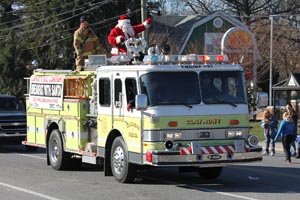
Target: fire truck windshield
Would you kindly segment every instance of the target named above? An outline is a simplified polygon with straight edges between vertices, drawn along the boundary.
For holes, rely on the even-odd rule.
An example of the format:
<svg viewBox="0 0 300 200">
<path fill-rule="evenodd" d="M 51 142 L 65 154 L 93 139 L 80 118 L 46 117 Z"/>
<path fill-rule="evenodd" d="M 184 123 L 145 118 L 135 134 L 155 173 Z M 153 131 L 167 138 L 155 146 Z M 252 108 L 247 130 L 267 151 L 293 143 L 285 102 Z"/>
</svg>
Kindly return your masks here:
<svg viewBox="0 0 300 200">
<path fill-rule="evenodd" d="M 227 103 L 233 105 L 236 103 L 246 103 L 246 99 L 245 90 L 243 86 L 243 72 L 233 71 L 209 72 L 201 72 L 199 76 L 200 81 L 201 93 L 202 101 L 206 104 L 222 104 Z"/>
<path fill-rule="evenodd" d="M 242 72 L 233 71 L 223 72 L 214 72 L 210 71 L 208 72 L 201 72 L 199 75 L 195 72 L 151 72 L 141 76 L 141 92 L 149 97 L 148 98 L 149 106 L 166 105 L 183 105 L 191 107 L 202 102 L 206 104 L 229 104 L 235 106 L 236 103 L 246 103 L 246 97 L 243 85 Z"/>
<path fill-rule="evenodd" d="M 163 105 L 184 105 L 190 107 L 194 104 L 199 104 L 201 101 L 200 96 L 198 76 L 197 72 L 151 72 L 141 76 L 141 93 L 148 95 L 148 101 L 150 106 Z"/>
</svg>

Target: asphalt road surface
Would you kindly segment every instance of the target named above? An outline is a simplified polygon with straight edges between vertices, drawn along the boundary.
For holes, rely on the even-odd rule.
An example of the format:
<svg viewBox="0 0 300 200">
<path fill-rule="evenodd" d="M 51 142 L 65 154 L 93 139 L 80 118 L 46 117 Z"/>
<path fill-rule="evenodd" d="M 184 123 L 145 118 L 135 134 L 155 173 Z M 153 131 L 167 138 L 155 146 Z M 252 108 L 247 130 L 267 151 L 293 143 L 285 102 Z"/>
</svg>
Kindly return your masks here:
<svg viewBox="0 0 300 200">
<path fill-rule="evenodd" d="M 285 163 L 283 153 L 279 151 L 274 157 L 266 156 L 262 162 L 258 162 L 247 164 L 233 165 L 224 167 L 222 174 L 217 180 L 206 180 L 202 179 L 195 173 L 178 173 L 177 168 L 168 168 L 154 169 L 141 173 L 134 184 L 121 184 L 115 181 L 114 177 L 104 177 L 103 172 L 93 166 L 85 165 L 78 171 L 55 171 L 51 167 L 46 165 L 46 157 L 44 149 L 40 149 L 36 152 L 27 152 L 23 145 L 17 145 L 15 146 L 0 146 L 0 200 L 7 200 L 95 200 L 93 199 L 106 200 L 112 199 L 121 200 L 146 200 L 169 199 L 195 200 L 197 199 L 214 200 L 219 199 L 224 200 L 235 199 L 258 200 L 293 200 L 300 199 L 300 159 L 293 159 L 291 164 Z"/>
</svg>

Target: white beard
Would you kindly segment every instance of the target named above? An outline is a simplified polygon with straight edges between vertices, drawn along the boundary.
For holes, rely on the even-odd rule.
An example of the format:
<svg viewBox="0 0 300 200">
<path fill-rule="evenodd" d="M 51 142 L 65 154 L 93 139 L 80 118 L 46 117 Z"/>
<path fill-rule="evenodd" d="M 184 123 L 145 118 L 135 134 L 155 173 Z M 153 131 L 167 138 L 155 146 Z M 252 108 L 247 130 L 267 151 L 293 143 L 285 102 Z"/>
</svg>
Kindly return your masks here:
<svg viewBox="0 0 300 200">
<path fill-rule="evenodd" d="M 125 35 L 126 39 L 130 38 L 128 37 L 133 37 L 135 34 L 135 32 L 132 25 L 126 22 L 124 23 L 119 21 L 118 26 L 121 28 Z"/>
</svg>

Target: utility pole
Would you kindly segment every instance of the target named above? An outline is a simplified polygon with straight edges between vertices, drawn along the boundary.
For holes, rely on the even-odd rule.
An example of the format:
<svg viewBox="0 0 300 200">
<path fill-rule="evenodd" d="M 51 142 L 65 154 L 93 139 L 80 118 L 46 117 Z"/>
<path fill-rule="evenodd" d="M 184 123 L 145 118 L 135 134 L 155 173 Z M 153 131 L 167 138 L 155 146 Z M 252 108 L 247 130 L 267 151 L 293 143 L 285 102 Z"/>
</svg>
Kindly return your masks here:
<svg viewBox="0 0 300 200">
<path fill-rule="evenodd" d="M 143 23 L 147 18 L 147 0 L 141 0 L 141 23 Z M 142 32 L 142 37 L 148 44 L 148 31 L 146 28 L 146 30 Z"/>
<path fill-rule="evenodd" d="M 274 19 L 274 15 L 270 15 L 270 17 L 269 18 L 271 23 L 270 28 L 270 67 L 269 74 L 270 72 L 269 77 L 269 106 L 272 106 L 272 77 L 273 79 L 272 75 L 273 73 L 272 70 L 273 72 L 272 65 L 272 61 L 273 45 L 273 27 Z"/>
</svg>

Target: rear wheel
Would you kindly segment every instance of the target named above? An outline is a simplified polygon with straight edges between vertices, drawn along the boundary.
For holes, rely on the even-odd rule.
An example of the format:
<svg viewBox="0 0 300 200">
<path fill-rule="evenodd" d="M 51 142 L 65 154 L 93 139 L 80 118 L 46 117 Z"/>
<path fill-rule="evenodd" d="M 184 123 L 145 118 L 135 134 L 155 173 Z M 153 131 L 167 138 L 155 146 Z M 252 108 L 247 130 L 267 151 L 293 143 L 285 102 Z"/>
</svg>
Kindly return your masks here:
<svg viewBox="0 0 300 200">
<path fill-rule="evenodd" d="M 71 157 L 69 153 L 64 152 L 62 140 L 59 130 L 55 129 L 51 132 L 51 134 L 48 142 L 47 149 L 48 147 L 47 151 L 50 162 L 51 165 L 53 169 L 57 170 L 61 170 L 68 169 L 70 164 L 70 161 Z"/>
<path fill-rule="evenodd" d="M 214 179 L 218 178 L 221 174 L 223 168 L 221 167 L 212 167 L 208 168 L 199 168 L 198 171 L 199 176 L 205 179 Z"/>
<path fill-rule="evenodd" d="M 133 182 L 136 174 L 136 169 L 135 165 L 129 163 L 128 157 L 128 153 L 123 138 L 120 136 L 116 138 L 115 139 L 112 145 L 111 154 L 111 167 L 113 175 L 118 182 L 124 183 L 128 183 Z"/>
</svg>

